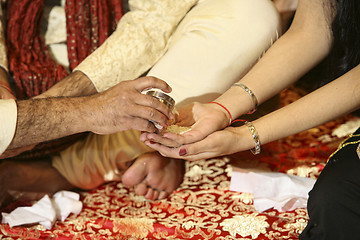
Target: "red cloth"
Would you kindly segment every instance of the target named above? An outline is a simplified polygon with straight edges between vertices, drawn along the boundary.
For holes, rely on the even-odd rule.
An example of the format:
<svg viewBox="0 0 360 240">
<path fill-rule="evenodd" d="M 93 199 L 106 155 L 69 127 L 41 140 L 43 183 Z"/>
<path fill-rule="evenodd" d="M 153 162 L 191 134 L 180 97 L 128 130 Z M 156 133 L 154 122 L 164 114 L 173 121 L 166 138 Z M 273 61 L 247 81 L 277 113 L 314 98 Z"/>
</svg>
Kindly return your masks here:
<svg viewBox="0 0 360 240">
<path fill-rule="evenodd" d="M 44 0 L 8 0 L 6 8 L 6 42 L 8 50 L 9 70 L 14 79 L 16 95 L 18 99 L 26 99 L 40 94 L 48 89 L 68 75 L 68 73 L 64 67 L 58 64 L 53 60 L 43 37 L 40 32 L 44 5 Z M 67 25 L 67 44 L 70 70 L 74 69 L 77 65 L 102 44 L 111 33 L 116 29 L 117 23 L 123 15 L 122 0 L 67 0 L 65 8 Z M 39 144 L 32 150 L 24 153 L 16 157 L 17 159 L 40 158 L 44 157 L 49 154 L 61 151 L 76 141 L 85 136 L 85 134 L 78 134 L 71 136 Z"/>
<path fill-rule="evenodd" d="M 9 71 L 13 75 L 18 98 L 23 99 L 29 98 L 40 94 L 48 89 L 63 78 L 68 74 L 64 67 L 56 63 L 52 58 L 43 38 L 40 33 L 40 28 L 44 5 L 44 0 L 8 0 L 6 10 L 7 17 L 6 32 L 6 41 L 8 49 L 9 67 Z M 106 38 L 116 29 L 116 24 L 122 15 L 122 0 L 66 0 L 66 6 L 68 55 L 71 69 L 75 67 L 106 40 Z"/>
</svg>

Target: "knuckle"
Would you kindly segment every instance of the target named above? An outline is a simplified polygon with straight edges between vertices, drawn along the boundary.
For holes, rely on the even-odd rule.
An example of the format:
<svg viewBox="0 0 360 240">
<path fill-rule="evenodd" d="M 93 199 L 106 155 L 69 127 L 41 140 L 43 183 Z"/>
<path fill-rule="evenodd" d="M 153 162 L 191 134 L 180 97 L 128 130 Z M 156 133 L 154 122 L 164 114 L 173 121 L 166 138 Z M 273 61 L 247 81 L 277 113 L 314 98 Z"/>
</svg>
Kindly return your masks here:
<svg viewBox="0 0 360 240">
<path fill-rule="evenodd" d="M 155 115 L 156 114 L 154 109 L 150 109 L 152 110 L 149 110 L 148 114 L 150 118 L 153 118 Z"/>
<path fill-rule="evenodd" d="M 151 107 L 156 108 L 160 105 L 160 101 L 154 97 L 151 97 L 150 103 Z"/>
<path fill-rule="evenodd" d="M 149 122 L 151 121 L 145 121 L 147 122 L 145 126 L 145 129 L 152 132 L 154 130 L 154 126 L 153 123 Z"/>
</svg>

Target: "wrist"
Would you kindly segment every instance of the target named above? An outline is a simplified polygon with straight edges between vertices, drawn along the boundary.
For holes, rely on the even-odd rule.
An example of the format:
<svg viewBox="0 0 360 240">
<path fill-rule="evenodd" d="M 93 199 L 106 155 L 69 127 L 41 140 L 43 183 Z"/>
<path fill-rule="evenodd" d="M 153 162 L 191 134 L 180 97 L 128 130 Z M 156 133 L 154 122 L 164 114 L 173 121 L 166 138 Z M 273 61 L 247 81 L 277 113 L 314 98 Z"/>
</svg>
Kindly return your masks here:
<svg viewBox="0 0 360 240">
<path fill-rule="evenodd" d="M 250 94 L 243 88 L 236 86 L 237 87 L 232 87 L 229 89 L 217 99 L 215 101 L 220 103 L 227 107 L 227 108 L 231 114 L 233 119 L 235 119 L 242 115 L 252 113 L 256 108 L 258 103 L 256 97 L 252 97 L 252 95 Z M 255 94 L 252 92 L 251 90 L 252 94 Z"/>
<path fill-rule="evenodd" d="M 239 122 L 244 122 L 242 123 L 244 124 L 239 127 L 235 127 L 238 137 L 239 135 L 236 145 L 239 145 L 240 147 L 239 151 L 249 150 L 255 155 L 259 154 L 261 151 L 261 146 L 260 137 L 256 128 L 254 124 L 251 122 L 243 120 L 239 120 Z M 238 122 L 237 119 L 236 122 Z"/>
<path fill-rule="evenodd" d="M 91 132 L 96 133 L 100 128 L 104 127 L 104 121 L 103 116 L 104 118 L 102 107 L 99 103 L 104 102 L 102 98 L 102 93 L 82 97 L 72 98 L 77 100 L 76 106 L 77 105 L 77 109 L 79 109 L 74 117 L 78 119 L 77 124 L 79 124 L 78 129 L 81 132 Z"/>
<path fill-rule="evenodd" d="M 210 102 L 207 103 L 212 104 L 216 105 L 219 110 L 224 113 L 225 118 L 223 119 L 226 119 L 226 125 L 224 126 L 229 126 L 231 124 L 232 120 L 232 116 L 229 110 L 222 104 L 218 102 L 214 101 Z"/>
</svg>

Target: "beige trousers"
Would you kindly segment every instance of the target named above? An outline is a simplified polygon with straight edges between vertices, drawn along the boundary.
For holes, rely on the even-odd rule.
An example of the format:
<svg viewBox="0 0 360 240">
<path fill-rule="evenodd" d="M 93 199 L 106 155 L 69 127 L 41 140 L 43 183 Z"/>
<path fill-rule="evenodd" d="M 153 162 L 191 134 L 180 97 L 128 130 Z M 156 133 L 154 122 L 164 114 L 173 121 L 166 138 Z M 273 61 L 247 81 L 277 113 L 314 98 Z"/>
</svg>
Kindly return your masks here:
<svg viewBox="0 0 360 240">
<path fill-rule="evenodd" d="M 173 90 L 171 94 L 179 106 L 194 101 L 206 102 L 214 99 L 230 87 L 232 83 L 239 81 L 278 37 L 280 22 L 278 13 L 271 0 L 202 0 L 188 12 L 179 25 L 170 40 L 167 53 L 152 67 L 148 74 L 167 81 Z M 75 186 L 84 189 L 91 189 L 109 181 L 120 181 L 124 162 L 132 161 L 142 154 L 148 152 L 153 151 L 139 140 L 140 132 L 133 130 L 108 135 L 99 135 L 91 134 L 84 140 L 76 143 L 53 158 L 53 166 L 71 183 Z"/>
</svg>

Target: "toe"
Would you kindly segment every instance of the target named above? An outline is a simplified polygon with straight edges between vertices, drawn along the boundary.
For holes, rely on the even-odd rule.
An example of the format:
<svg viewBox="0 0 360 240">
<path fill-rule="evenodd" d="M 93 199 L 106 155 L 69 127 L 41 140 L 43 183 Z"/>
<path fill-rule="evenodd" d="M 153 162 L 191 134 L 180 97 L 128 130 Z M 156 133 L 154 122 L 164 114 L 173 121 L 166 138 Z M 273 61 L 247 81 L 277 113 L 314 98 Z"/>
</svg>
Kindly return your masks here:
<svg viewBox="0 0 360 240">
<path fill-rule="evenodd" d="M 160 192 L 158 190 L 154 189 L 153 190 L 153 195 L 152 200 L 156 200 L 160 198 L 159 197 Z"/>
<path fill-rule="evenodd" d="M 169 195 L 166 191 L 161 191 L 159 194 L 158 198 L 159 200 L 167 198 Z"/>
<path fill-rule="evenodd" d="M 148 188 L 146 184 L 145 183 L 141 183 L 137 185 L 136 184 L 134 191 L 135 189 L 135 193 L 138 195 L 145 196 L 147 194 Z"/>
<path fill-rule="evenodd" d="M 154 190 L 151 188 L 147 188 L 147 192 L 145 196 L 146 199 L 153 200 L 154 198 Z"/>
<path fill-rule="evenodd" d="M 125 172 L 122 177 L 122 182 L 125 186 L 130 187 L 132 187 L 142 182 L 146 176 L 147 175 L 146 162 L 140 159 L 137 159 Z"/>
</svg>

